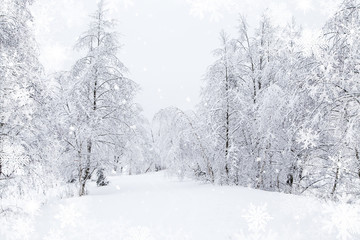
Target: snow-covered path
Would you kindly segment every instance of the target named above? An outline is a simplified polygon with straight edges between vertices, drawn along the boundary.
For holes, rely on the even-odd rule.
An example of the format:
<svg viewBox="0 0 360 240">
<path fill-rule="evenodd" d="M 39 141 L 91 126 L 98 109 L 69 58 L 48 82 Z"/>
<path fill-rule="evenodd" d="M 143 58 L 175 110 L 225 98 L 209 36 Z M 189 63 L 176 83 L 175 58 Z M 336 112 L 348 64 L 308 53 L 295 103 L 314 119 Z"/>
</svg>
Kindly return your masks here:
<svg viewBox="0 0 360 240">
<path fill-rule="evenodd" d="M 328 207 L 318 201 L 303 197 L 261 191 L 238 187 L 224 187 L 190 181 L 179 181 L 175 178 L 167 178 L 164 172 L 143 175 L 131 176 L 109 177 L 111 182 L 109 186 L 97 188 L 93 185 L 89 186 L 89 196 L 62 200 L 44 207 L 36 218 L 36 224 L 34 233 L 31 238 L 35 240 L 43 239 L 88 240 L 96 239 L 113 240 L 135 240 L 189 239 L 194 240 L 259 239 L 327 239 L 337 239 L 338 231 L 333 228 L 331 233 L 327 227 L 331 227 L 331 213 L 337 213 L 330 208 L 329 212 L 324 211 Z"/>
</svg>

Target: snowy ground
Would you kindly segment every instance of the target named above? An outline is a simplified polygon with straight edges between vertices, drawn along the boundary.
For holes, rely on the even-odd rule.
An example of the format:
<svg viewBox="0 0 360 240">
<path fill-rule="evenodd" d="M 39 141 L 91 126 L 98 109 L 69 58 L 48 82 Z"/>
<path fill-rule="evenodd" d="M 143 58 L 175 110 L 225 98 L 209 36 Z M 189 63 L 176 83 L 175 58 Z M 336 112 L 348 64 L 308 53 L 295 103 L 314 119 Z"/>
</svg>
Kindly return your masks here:
<svg viewBox="0 0 360 240">
<path fill-rule="evenodd" d="M 30 237 L 34 240 L 55 240 L 59 239 L 70 240 L 100 240 L 151 240 L 192 239 L 196 240 L 271 239 L 327 239 L 341 239 L 350 231 L 354 231 L 353 220 L 350 215 L 355 211 L 350 205 L 334 205 L 303 197 L 268 192 L 238 187 L 213 186 L 188 180 L 180 182 L 175 178 L 167 178 L 164 172 L 143 175 L 131 176 L 110 177 L 111 182 L 109 186 L 98 188 L 92 184 L 89 188 L 89 196 L 66 199 L 48 205 L 42 208 L 36 217 L 36 224 Z M 352 235 L 346 239 L 360 239 L 358 235 Z"/>
</svg>

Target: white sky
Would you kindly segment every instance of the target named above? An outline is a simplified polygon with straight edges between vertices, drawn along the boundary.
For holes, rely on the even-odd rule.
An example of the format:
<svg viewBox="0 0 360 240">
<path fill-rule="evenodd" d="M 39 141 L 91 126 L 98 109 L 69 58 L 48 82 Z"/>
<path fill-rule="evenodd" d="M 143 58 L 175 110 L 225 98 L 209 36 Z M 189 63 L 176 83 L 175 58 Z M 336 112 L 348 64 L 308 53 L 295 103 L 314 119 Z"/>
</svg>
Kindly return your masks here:
<svg viewBox="0 0 360 240">
<path fill-rule="evenodd" d="M 141 89 L 136 100 L 143 106 L 145 116 L 150 120 L 157 111 L 168 106 L 176 106 L 185 110 L 194 108 L 198 102 L 202 79 L 208 66 L 213 62 L 212 51 L 218 47 L 218 40 L 219 32 L 223 29 L 235 37 L 239 14 L 246 16 L 251 27 L 257 27 L 257 21 L 264 10 L 269 9 L 273 16 L 275 23 L 284 25 L 294 16 L 298 23 L 302 25 L 305 31 L 305 40 L 311 43 L 312 39 L 312 33 L 318 31 L 340 0 L 188 0 L 107 0 L 107 4 L 111 11 L 112 17 L 119 21 L 117 30 L 122 36 L 120 40 L 124 45 L 119 57 L 130 70 L 129 77 L 141 85 Z M 39 43 L 41 54 L 41 60 L 48 73 L 69 69 L 79 56 L 72 48 L 80 34 L 87 29 L 89 20 L 88 16 L 96 9 L 97 0 L 37 0 L 32 9 L 35 21 L 36 37 Z"/>
</svg>

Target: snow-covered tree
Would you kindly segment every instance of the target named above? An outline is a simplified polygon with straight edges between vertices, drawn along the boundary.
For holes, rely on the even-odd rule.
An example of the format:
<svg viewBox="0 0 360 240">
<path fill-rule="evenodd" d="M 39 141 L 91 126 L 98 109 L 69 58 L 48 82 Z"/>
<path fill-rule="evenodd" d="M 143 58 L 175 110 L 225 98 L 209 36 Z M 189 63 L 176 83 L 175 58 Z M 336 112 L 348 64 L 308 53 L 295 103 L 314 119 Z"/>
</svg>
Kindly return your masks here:
<svg viewBox="0 0 360 240">
<path fill-rule="evenodd" d="M 159 159 L 156 163 L 159 169 L 166 168 L 171 172 L 181 177 L 187 176 L 196 178 L 206 182 L 215 182 L 213 163 L 209 154 L 212 154 L 211 143 L 212 139 L 208 138 L 207 132 L 203 131 L 200 123 L 200 118 L 192 111 L 186 112 L 174 107 L 169 107 L 158 112 L 154 117 L 152 124 L 152 133 L 154 141 L 154 146 L 157 152 Z"/>
<path fill-rule="evenodd" d="M 233 179 L 237 173 L 237 168 L 236 163 L 238 159 L 236 156 L 237 152 L 237 147 L 235 135 L 240 127 L 239 116 L 241 107 L 237 95 L 239 88 L 239 84 L 240 78 L 236 69 L 237 60 L 236 55 L 236 45 L 226 33 L 222 32 L 220 36 L 221 43 L 221 47 L 214 51 L 214 55 L 218 58 L 214 64 L 210 66 L 205 79 L 205 85 L 201 93 L 202 98 L 199 107 L 198 114 L 202 120 L 204 131 L 209 135 L 205 137 L 211 139 L 212 147 L 212 154 L 213 170 L 216 180 L 222 183 L 228 183 L 228 181 L 238 181 Z"/>
<path fill-rule="evenodd" d="M 32 32 L 32 16 L 29 10 L 32 1 L 24 0 L 16 0 L 12 1 L 2 0 L 0 12 L 0 110 L 0 196 L 2 200 L 0 204 L 0 214 L 26 214 L 25 202 L 31 199 L 42 202 L 51 197 L 59 196 L 63 193 L 60 189 L 64 186 L 59 181 L 59 175 L 55 166 L 56 152 L 61 150 L 53 138 L 51 120 L 54 112 L 49 106 L 51 95 L 42 75 L 42 67 L 38 59 L 38 52 L 37 45 Z M 51 188 L 58 188 L 57 191 L 47 191 Z M 15 203 L 13 199 L 18 199 Z"/>
<path fill-rule="evenodd" d="M 64 104 L 64 122 L 65 129 L 63 137 L 67 144 L 72 156 L 69 165 L 77 173 L 72 175 L 80 183 L 79 195 L 84 195 L 87 181 L 97 169 L 101 169 L 113 164 L 117 155 L 121 155 L 124 147 L 133 147 L 125 145 L 135 136 L 134 127 L 137 120 L 139 109 L 138 105 L 133 102 L 134 97 L 138 87 L 136 83 L 124 76 L 127 70 L 117 56 L 120 46 L 117 34 L 111 30 L 114 26 L 114 21 L 107 19 L 107 11 L 104 5 L 104 1 L 100 1 L 96 12 L 91 16 L 92 20 L 89 29 L 81 35 L 77 43 L 76 48 L 86 51 L 86 55 L 76 62 L 67 76 L 60 78 L 60 85 L 66 86 L 63 92 L 66 96 Z"/>
<path fill-rule="evenodd" d="M 276 181 L 275 157 L 278 145 L 275 141 L 279 139 L 277 135 L 280 135 L 278 129 L 283 117 L 284 92 L 278 81 L 278 77 L 281 69 L 282 61 L 280 54 L 282 46 L 281 38 L 277 37 L 280 33 L 279 29 L 272 25 L 270 19 L 265 12 L 260 21 L 259 28 L 256 29 L 253 37 L 249 33 L 248 26 L 244 18 L 241 19 L 239 28 L 240 36 L 236 39 L 238 60 L 237 70 L 241 78 L 239 85 L 238 98 L 242 100 L 241 117 L 242 115 L 242 123 L 240 127 L 241 148 L 242 150 L 240 155 L 243 159 L 243 165 L 242 169 L 246 169 L 242 175 L 247 175 L 243 183 L 250 184 L 257 188 L 271 189 L 277 185 Z"/>
<path fill-rule="evenodd" d="M 144 117 L 142 117 L 140 112 L 134 115 L 134 121 L 131 127 L 133 131 L 133 135 L 129 138 L 126 144 L 121 152 L 122 154 L 117 156 L 117 160 L 115 163 L 115 168 L 122 170 L 130 174 L 137 174 L 146 173 L 152 171 L 156 171 L 161 169 L 157 162 L 157 155 L 154 148 L 154 143 L 151 134 L 150 124 L 148 122 Z"/>
<path fill-rule="evenodd" d="M 38 53 L 34 39 L 31 30 L 31 25 L 32 17 L 28 9 L 29 5 L 32 1 L 24 1 L 16 0 L 14 1 L 2 1 L 0 12 L 0 65 L 1 63 L 0 74 L 1 81 L 0 88 L 0 178 L 12 176 L 23 165 L 30 161 L 31 156 L 29 154 L 30 144 L 33 128 L 32 119 L 38 105 L 39 85 L 41 70 L 41 66 L 38 60 Z"/>
<path fill-rule="evenodd" d="M 317 112 L 321 117 L 321 123 L 320 127 L 321 133 L 320 139 L 321 143 L 327 147 L 327 150 L 320 160 L 322 165 L 317 170 L 323 177 L 318 187 L 321 194 L 328 194 L 334 196 L 338 193 L 346 192 L 349 193 L 359 193 L 359 186 L 360 174 L 359 141 L 358 134 L 359 128 L 360 105 L 359 90 L 359 59 L 360 47 L 359 43 L 360 37 L 359 33 L 360 27 L 360 12 L 359 1 L 355 0 L 344 0 L 338 10 L 328 21 L 323 29 L 319 54 L 317 56 L 317 67 L 312 76 L 314 83 L 314 91 L 313 98 L 323 103 Z"/>
</svg>

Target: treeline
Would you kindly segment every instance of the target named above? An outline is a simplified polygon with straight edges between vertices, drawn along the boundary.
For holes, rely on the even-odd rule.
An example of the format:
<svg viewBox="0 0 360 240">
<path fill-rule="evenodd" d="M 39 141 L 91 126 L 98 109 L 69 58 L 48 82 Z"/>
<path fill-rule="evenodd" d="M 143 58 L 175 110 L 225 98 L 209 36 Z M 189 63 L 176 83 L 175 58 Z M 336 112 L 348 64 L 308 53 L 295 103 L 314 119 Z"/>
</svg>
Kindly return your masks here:
<svg viewBox="0 0 360 240">
<path fill-rule="evenodd" d="M 230 38 L 224 31 L 220 35 L 221 46 L 213 52 L 217 59 L 208 69 L 201 92 L 201 101 L 195 112 L 184 112 L 175 108 L 170 108 L 160 111 L 153 120 L 153 134 L 160 158 L 158 165 L 171 169 L 181 176 L 190 176 L 203 181 L 220 184 L 245 186 L 272 191 L 278 191 L 297 194 L 310 193 L 318 196 L 335 198 L 344 193 L 351 195 L 359 195 L 360 191 L 360 74 L 360 3 L 356 0 L 345 0 L 339 7 L 338 11 L 329 19 L 323 28 L 317 44 L 313 46 L 311 53 L 305 52 L 301 39 L 302 32 L 300 27 L 293 21 L 284 27 L 273 25 L 268 14 L 264 13 L 253 35 L 245 19 L 241 18 L 238 25 L 238 37 Z"/>
</svg>

